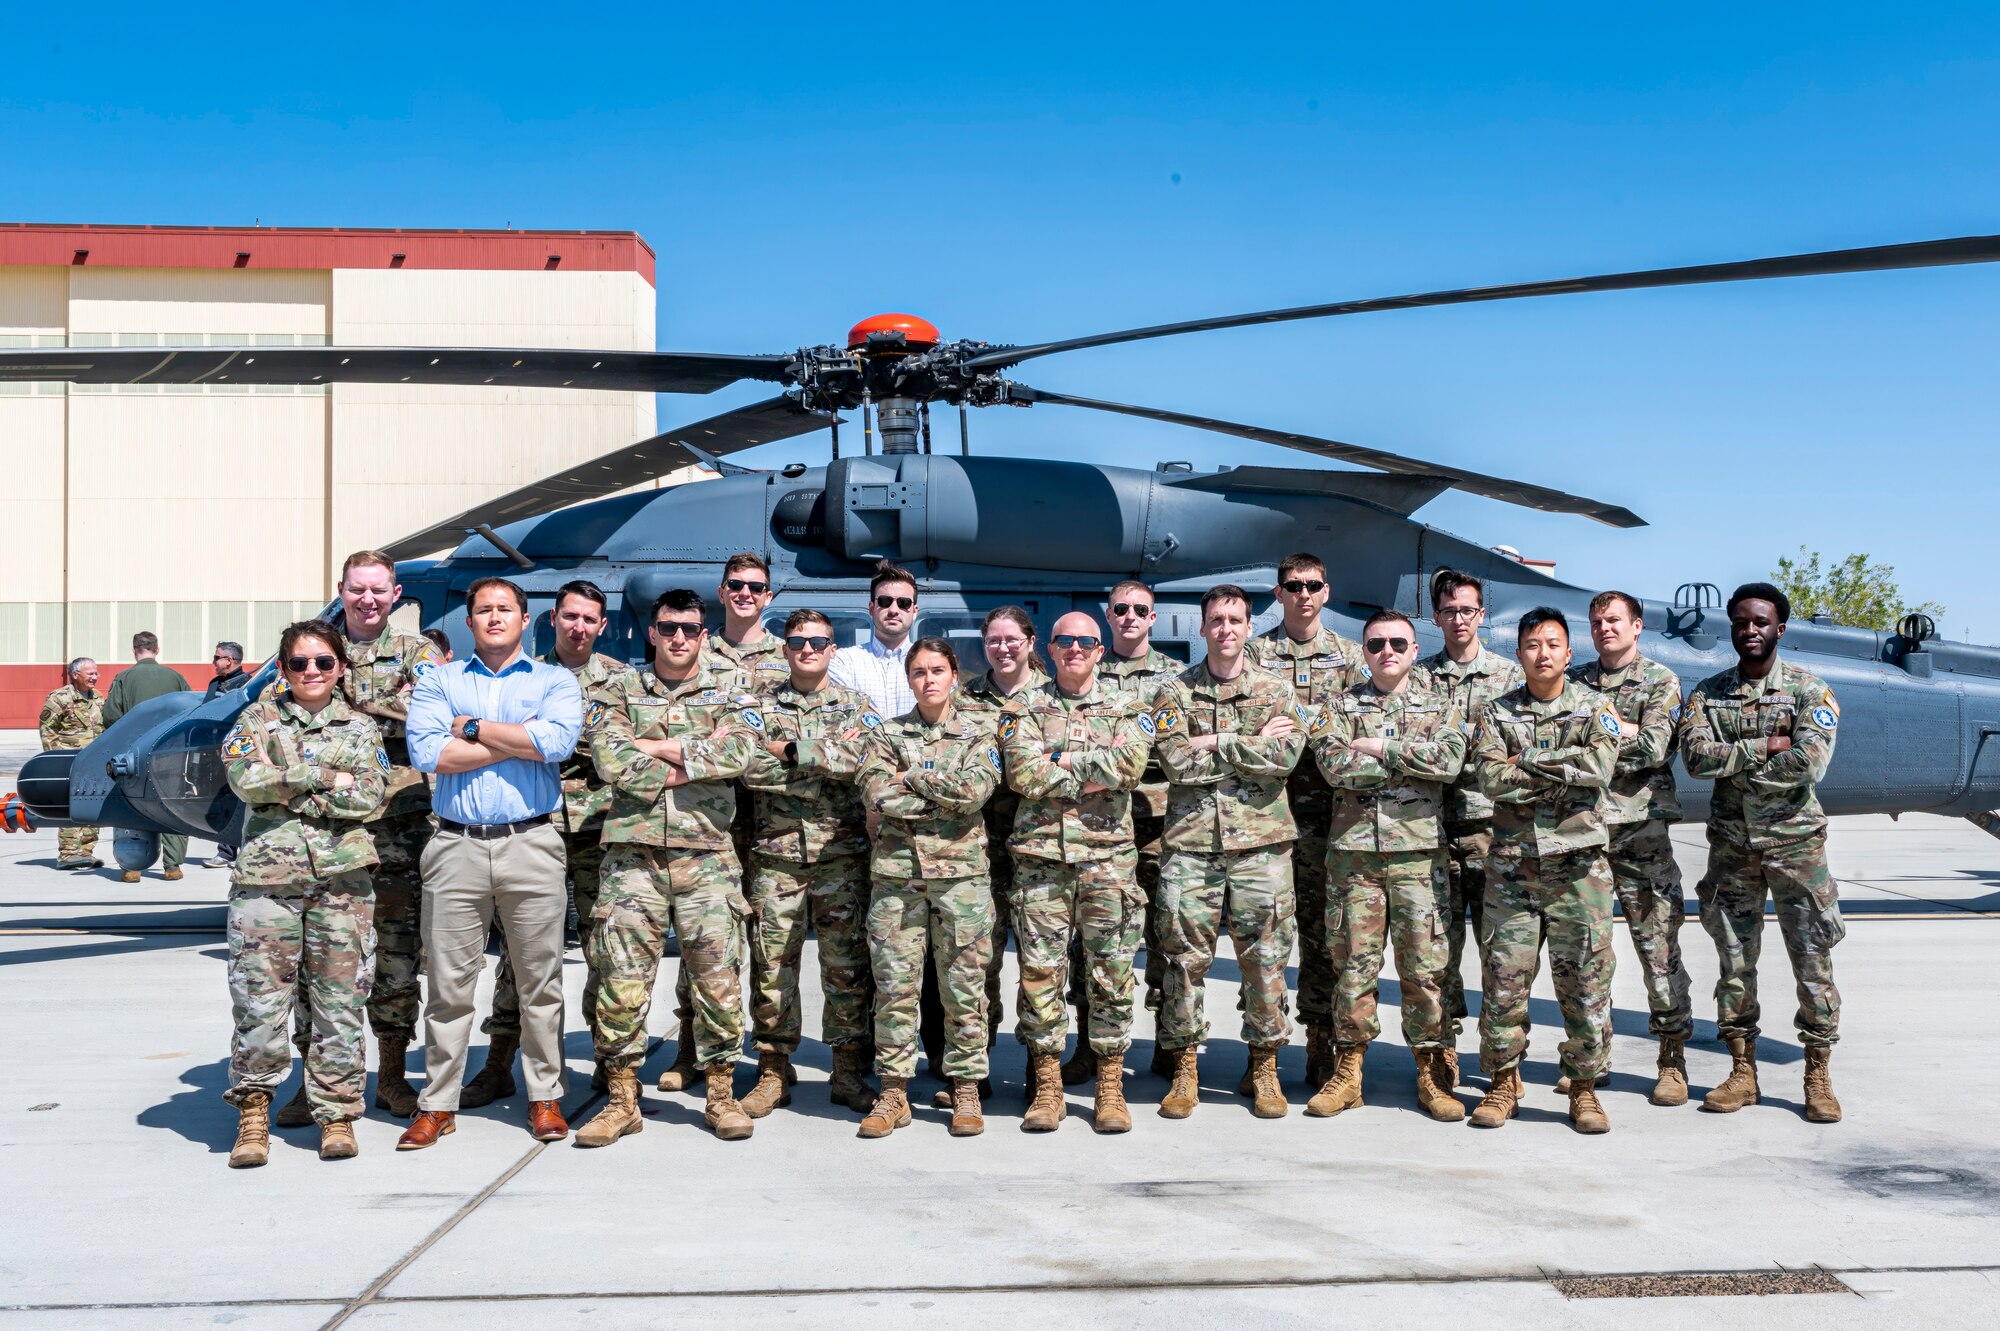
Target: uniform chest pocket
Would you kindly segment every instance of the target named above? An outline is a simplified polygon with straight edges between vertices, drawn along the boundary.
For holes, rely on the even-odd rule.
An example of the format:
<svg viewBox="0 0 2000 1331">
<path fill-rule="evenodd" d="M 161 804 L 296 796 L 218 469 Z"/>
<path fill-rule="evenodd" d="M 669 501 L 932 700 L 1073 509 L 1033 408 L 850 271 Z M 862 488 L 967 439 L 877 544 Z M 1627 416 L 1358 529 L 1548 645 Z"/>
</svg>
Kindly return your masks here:
<svg viewBox="0 0 2000 1331">
<path fill-rule="evenodd" d="M 639 705 L 632 709 L 632 723 L 636 737 L 647 738 L 662 738 L 666 736 L 670 707 L 658 704 Z"/>
<path fill-rule="evenodd" d="M 1781 700 L 1760 702 L 1756 709 L 1756 735 L 1761 737 L 1788 736 L 1792 733 L 1796 718 L 1796 707 L 1790 697 Z"/>
</svg>

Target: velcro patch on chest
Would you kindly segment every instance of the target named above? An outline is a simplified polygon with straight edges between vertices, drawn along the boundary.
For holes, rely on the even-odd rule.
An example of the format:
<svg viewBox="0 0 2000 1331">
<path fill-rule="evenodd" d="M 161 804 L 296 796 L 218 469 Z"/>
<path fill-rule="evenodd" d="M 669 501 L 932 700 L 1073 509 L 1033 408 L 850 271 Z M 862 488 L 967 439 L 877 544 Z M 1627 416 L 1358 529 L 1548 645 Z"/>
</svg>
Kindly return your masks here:
<svg viewBox="0 0 2000 1331">
<path fill-rule="evenodd" d="M 1017 732 L 1018 726 L 1018 716 L 1010 714 L 1003 717 L 998 728 L 998 735 L 1003 742 L 1011 740 Z"/>
</svg>

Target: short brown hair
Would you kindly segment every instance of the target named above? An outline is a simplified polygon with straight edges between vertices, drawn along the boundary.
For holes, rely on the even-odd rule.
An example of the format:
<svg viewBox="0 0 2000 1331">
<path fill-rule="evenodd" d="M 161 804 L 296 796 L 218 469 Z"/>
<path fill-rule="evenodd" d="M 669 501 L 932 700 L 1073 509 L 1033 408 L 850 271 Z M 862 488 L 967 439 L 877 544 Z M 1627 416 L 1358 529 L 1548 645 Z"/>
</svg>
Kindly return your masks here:
<svg viewBox="0 0 2000 1331">
<path fill-rule="evenodd" d="M 869 585 L 869 592 L 872 597 L 879 587 L 888 583 L 901 582 L 911 586 L 914 600 L 919 589 L 916 577 L 907 570 L 898 566 L 887 560 L 878 563 Z"/>
<path fill-rule="evenodd" d="M 1643 608 L 1639 600 L 1630 594 L 1616 590 L 1606 590 L 1593 597 L 1589 604 L 1588 611 L 1589 615 L 1594 616 L 1615 601 L 1622 602 L 1628 611 L 1630 618 L 1636 622 L 1643 622 Z"/>
<path fill-rule="evenodd" d="M 368 566 L 383 566 L 391 573 L 393 579 L 396 575 L 396 560 L 381 550 L 366 549 L 350 554 L 344 561 L 341 572 L 341 581 L 344 585 L 348 573 L 357 567 Z"/>
<path fill-rule="evenodd" d="M 469 616 L 479 596 L 483 591 L 496 586 L 506 589 L 512 596 L 522 613 L 527 614 L 528 600 L 525 591 L 519 585 L 508 579 L 497 576 L 486 576 L 475 579 L 468 587 L 466 593 L 466 608 Z"/>
<path fill-rule="evenodd" d="M 770 575 L 769 566 L 761 556 L 753 552 L 746 551 L 731 556 L 724 566 L 723 575 L 725 579 L 730 575 L 744 570 L 753 568 L 764 574 L 768 582 Z"/>
<path fill-rule="evenodd" d="M 914 664 L 917 656 L 923 653 L 931 653 L 941 656 L 950 666 L 954 674 L 961 673 L 958 658 L 950 643 L 944 638 L 936 636 L 919 638 L 911 647 L 905 659 L 906 675 Z"/>
<path fill-rule="evenodd" d="M 136 652 L 147 652 L 158 655 L 160 644 L 157 635 L 151 631 L 141 630 L 132 636 L 132 649 Z"/>
<path fill-rule="evenodd" d="M 832 621 L 819 610 L 808 608 L 801 608 L 790 613 L 784 623 L 783 632 L 788 636 L 795 633 L 808 624 L 822 624 L 832 629 Z"/>
<path fill-rule="evenodd" d="M 1326 565 L 1320 557 L 1309 552 L 1299 552 L 1286 557 L 1277 565 L 1276 580 L 1280 583 L 1307 569 L 1316 569 L 1323 575 L 1327 573 Z"/>
<path fill-rule="evenodd" d="M 1365 621 L 1362 630 L 1364 636 L 1378 624 L 1390 622 L 1401 622 L 1410 627 L 1413 643 L 1415 638 L 1415 626 L 1413 621 L 1402 612 L 1390 609 L 1382 609 L 1375 612 Z"/>
<path fill-rule="evenodd" d="M 1430 585 L 1432 608 L 1460 589 L 1469 588 L 1475 592 L 1480 608 L 1484 609 L 1484 589 L 1482 580 L 1474 576 L 1448 568 L 1440 568 L 1432 576 Z"/>
<path fill-rule="evenodd" d="M 1200 603 L 1200 616 L 1205 625 L 1208 610 L 1213 603 L 1225 600 L 1239 600 L 1244 604 L 1246 620 L 1254 617 L 1249 594 L 1241 587 L 1235 584 L 1221 583 L 1213 586 L 1202 597 Z"/>
<path fill-rule="evenodd" d="M 1116 601 L 1122 593 L 1130 591 L 1143 592 L 1149 597 L 1149 603 L 1156 603 L 1156 598 L 1152 589 L 1145 582 L 1135 579 L 1129 579 L 1118 582 L 1107 592 L 1107 600 Z"/>
</svg>

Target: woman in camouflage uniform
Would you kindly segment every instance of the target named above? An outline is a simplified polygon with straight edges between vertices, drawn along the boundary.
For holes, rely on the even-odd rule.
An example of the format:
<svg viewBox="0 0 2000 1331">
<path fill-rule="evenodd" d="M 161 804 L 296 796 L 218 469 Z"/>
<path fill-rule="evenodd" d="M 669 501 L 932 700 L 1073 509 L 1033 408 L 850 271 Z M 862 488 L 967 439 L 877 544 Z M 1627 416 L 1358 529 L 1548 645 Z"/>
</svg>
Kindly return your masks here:
<svg viewBox="0 0 2000 1331">
<path fill-rule="evenodd" d="M 321 1159 L 349 1159 L 357 1153 L 351 1120 L 365 1112 L 365 1009 L 374 973 L 373 841 L 361 821 L 383 802 L 390 765 L 375 721 L 350 707 L 338 694 L 347 649 L 340 632 L 322 621 L 304 621 L 284 630 L 278 654 L 283 683 L 244 709 L 222 744 L 229 784 L 248 807 L 228 908 L 229 981 L 234 1017 L 229 1101 L 239 1109 L 239 1133 L 228 1163 L 234 1168 L 263 1165 L 268 1157 L 270 1101 L 292 1065 L 288 1031 L 295 1001 L 304 1003 L 311 1036 L 304 1057 L 305 1093 L 321 1130 Z"/>
<path fill-rule="evenodd" d="M 876 988 L 875 1036 L 882 1093 L 858 1130 L 861 1137 L 883 1137 L 911 1121 L 905 1085 L 915 1069 L 923 961 L 927 950 L 937 969 L 948 1043 L 942 1066 L 951 1083 L 951 1134 L 965 1137 L 983 1132 L 977 1084 L 989 1073 L 985 983 L 995 933 L 983 810 L 1000 781 L 1002 764 L 990 724 L 954 710 L 958 663 L 947 642 L 927 637 L 913 646 L 905 664 L 917 705 L 911 712 L 872 731 L 859 776 L 863 800 L 873 832 L 873 893 L 868 915 L 869 945 Z"/>
</svg>

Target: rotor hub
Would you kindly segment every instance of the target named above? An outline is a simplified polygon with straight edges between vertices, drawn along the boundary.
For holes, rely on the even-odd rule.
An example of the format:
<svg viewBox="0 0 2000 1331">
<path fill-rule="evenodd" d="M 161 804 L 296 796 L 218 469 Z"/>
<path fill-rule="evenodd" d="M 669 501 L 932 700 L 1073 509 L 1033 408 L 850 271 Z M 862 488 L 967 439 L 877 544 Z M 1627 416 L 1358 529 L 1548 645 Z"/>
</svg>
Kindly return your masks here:
<svg viewBox="0 0 2000 1331">
<path fill-rule="evenodd" d="M 941 335 L 934 325 L 919 317 L 902 313 L 884 313 L 862 320 L 850 330 L 847 343 L 848 350 L 865 354 L 898 354 L 933 349 L 941 340 Z"/>
</svg>

